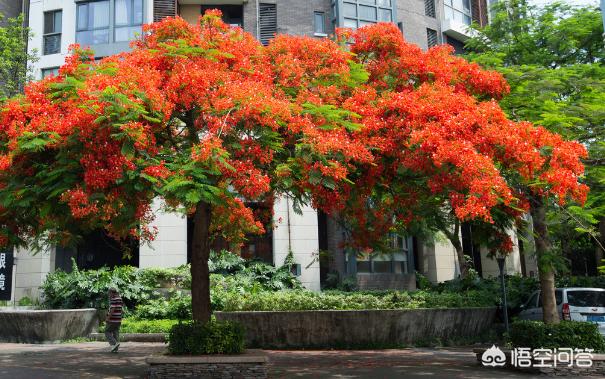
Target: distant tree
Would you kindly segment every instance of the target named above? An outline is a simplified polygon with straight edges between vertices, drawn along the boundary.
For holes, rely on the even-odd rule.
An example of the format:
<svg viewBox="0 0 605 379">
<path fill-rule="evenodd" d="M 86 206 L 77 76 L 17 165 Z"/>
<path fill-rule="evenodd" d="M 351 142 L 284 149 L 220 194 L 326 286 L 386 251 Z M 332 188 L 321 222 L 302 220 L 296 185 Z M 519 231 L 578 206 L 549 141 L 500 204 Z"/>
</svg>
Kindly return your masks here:
<svg viewBox="0 0 605 379">
<path fill-rule="evenodd" d="M 585 209 L 573 203 L 564 207 L 554 202 L 531 199 L 532 211 L 540 276 L 551 281 L 557 267 L 562 268 L 560 249 L 568 255 L 579 232 L 587 232 L 596 237 L 596 224 L 605 232 L 605 77 L 603 34 L 603 27 L 600 9 L 592 7 L 576 7 L 559 2 L 553 3 L 542 8 L 533 6 L 526 0 L 503 0 L 495 5 L 493 21 L 486 27 L 478 30 L 478 36 L 469 40 L 466 45 L 471 52 L 467 57 L 503 74 L 510 86 L 510 94 L 501 100 L 500 104 L 513 120 L 529 120 L 563 136 L 567 139 L 580 141 L 589 150 L 589 157 L 585 158 L 586 174 L 582 180 L 592 188 Z M 554 304 L 554 285 L 543 287 L 544 294 L 545 322 L 556 322 L 558 318 Z M 600 244 L 596 242 L 597 264 L 603 255 Z M 554 223 L 549 234 L 549 219 Z M 604 240 L 601 234 L 601 245 Z"/>
<path fill-rule="evenodd" d="M 24 27 L 24 23 L 23 14 L 15 18 L 6 19 L 6 26 L 0 26 L 0 102 L 3 98 L 12 97 L 21 91 L 26 81 L 33 79 L 31 66 L 27 64 L 35 63 L 37 60 L 35 49 L 28 53 L 27 46 L 30 36 L 29 28 Z M 0 13 L 0 20 L 5 19 Z"/>
</svg>

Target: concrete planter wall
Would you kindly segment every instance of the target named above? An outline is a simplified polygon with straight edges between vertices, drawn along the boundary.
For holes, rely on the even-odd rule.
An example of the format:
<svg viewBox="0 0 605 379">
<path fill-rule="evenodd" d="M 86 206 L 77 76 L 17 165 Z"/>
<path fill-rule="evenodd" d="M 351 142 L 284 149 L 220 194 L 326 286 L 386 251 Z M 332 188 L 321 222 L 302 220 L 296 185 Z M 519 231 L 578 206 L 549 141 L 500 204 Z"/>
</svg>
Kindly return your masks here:
<svg viewBox="0 0 605 379">
<path fill-rule="evenodd" d="M 0 341 L 7 342 L 33 343 L 56 342 L 62 340 L 80 337 L 85 337 L 95 330 L 98 325 L 97 311 L 93 309 L 40 310 L 17 310 L 9 308 L 0 309 Z"/>
<path fill-rule="evenodd" d="M 472 338 L 488 331 L 492 326 L 496 313 L 496 308 L 459 308 L 455 309 L 380 310 L 340 311 L 241 312 L 215 312 L 217 319 L 237 321 L 246 327 L 246 342 L 248 347 L 277 348 L 331 347 L 339 348 L 370 347 L 395 347 L 439 339 L 444 340 Z"/>
</svg>

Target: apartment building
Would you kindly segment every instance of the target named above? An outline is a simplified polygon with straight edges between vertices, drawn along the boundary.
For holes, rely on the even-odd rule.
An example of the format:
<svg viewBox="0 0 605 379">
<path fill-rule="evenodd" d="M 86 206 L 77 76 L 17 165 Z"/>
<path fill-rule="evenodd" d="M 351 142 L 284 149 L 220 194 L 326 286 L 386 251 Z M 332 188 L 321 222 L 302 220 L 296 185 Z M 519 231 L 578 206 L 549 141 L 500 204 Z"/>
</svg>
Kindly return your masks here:
<svg viewBox="0 0 605 379">
<path fill-rule="evenodd" d="M 64 61 L 70 44 L 77 43 L 91 46 L 98 58 L 127 50 L 129 42 L 139 33 L 143 24 L 177 15 L 194 24 L 207 9 L 219 8 L 226 23 L 245 29 L 265 44 L 278 32 L 326 39 L 337 27 L 355 28 L 382 21 L 395 23 L 407 40 L 425 48 L 447 42 L 460 51 L 469 35 L 468 26 L 472 21 L 485 24 L 488 18 L 487 0 L 154 0 L 30 0 L 28 21 L 34 35 L 29 47 L 41 51 L 39 61 L 34 64 L 35 74 L 40 78 L 55 74 Z M 424 241 L 411 237 L 393 236 L 393 244 L 398 253 L 364 257 L 342 249 L 342 241 L 346 237 L 335 221 L 310 207 L 304 208 L 301 214 L 295 212 L 288 198 L 279 198 L 271 205 L 276 225 L 263 236 L 252 238 L 242 247 L 241 255 L 262 259 L 278 265 L 282 264 L 288 252 L 292 250 L 301 282 L 309 289 L 318 290 L 330 271 L 356 277 L 360 286 L 366 288 L 415 288 L 415 271 L 421 272 L 434 282 L 448 280 L 458 276 L 458 264 L 453 247 L 446 240 Z M 117 245 L 101 232 L 86 237 L 83 243 L 75 249 L 49 247 L 47 251 L 34 255 L 22 250 L 16 253 L 15 289 L 17 299 L 24 296 L 36 297 L 39 286 L 47 273 L 57 269 L 70 270 L 72 257 L 81 268 L 94 268 L 106 265 L 131 264 L 141 267 L 166 267 L 177 266 L 188 262 L 192 223 L 181 215 L 163 212 L 159 202 L 155 207 L 158 236 L 150 245 L 133 243 L 133 258 L 125 259 Z M 480 247 L 471 248 L 476 264 L 485 276 L 496 275 L 497 266 Z M 535 263 L 523 259 L 517 249 L 508 263 L 508 272 L 535 271 Z M 320 250 L 329 252 L 327 260 Z"/>
</svg>

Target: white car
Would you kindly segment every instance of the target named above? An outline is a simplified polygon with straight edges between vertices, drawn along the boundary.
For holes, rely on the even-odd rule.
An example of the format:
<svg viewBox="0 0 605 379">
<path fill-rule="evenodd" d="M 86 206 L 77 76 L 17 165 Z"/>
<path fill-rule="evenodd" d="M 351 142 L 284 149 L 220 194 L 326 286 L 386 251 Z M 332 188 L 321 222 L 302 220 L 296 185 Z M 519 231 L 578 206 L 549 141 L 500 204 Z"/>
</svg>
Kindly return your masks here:
<svg viewBox="0 0 605 379">
<path fill-rule="evenodd" d="M 599 288 L 557 288 L 555 291 L 556 302 L 560 318 L 566 320 L 593 322 L 598 324 L 599 332 L 605 336 L 605 289 Z M 535 291 L 524 305 L 520 306 L 522 310 L 519 314 L 519 318 L 527 320 L 543 320 L 543 312 L 540 291 Z"/>
</svg>

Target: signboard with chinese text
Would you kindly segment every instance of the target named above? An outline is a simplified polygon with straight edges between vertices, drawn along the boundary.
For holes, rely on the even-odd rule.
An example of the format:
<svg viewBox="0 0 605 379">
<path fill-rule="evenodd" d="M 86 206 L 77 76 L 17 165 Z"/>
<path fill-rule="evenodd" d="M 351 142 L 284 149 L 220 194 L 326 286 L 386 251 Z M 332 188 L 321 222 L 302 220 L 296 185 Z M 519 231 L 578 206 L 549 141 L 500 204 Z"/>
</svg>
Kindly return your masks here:
<svg viewBox="0 0 605 379">
<path fill-rule="evenodd" d="M 13 250 L 0 250 L 0 300 L 11 300 L 12 294 L 12 286 L 13 264 Z"/>
</svg>

